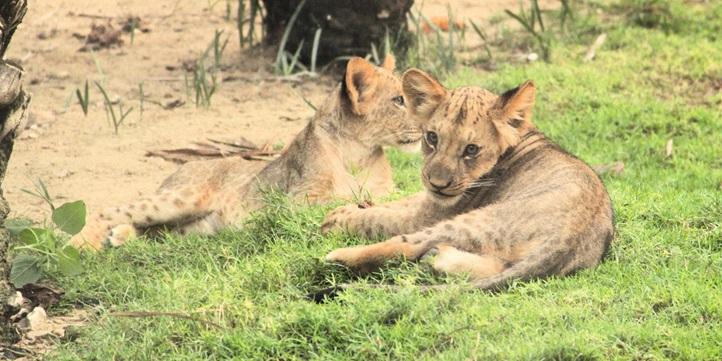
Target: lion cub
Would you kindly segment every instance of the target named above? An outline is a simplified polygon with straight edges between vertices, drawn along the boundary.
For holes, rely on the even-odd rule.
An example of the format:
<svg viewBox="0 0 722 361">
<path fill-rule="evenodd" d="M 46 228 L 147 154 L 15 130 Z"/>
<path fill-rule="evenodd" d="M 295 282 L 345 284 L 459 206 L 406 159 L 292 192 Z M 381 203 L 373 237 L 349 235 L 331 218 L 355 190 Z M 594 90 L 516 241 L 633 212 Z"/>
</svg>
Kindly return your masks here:
<svg viewBox="0 0 722 361">
<path fill-rule="evenodd" d="M 563 150 L 535 129 L 531 121 L 535 92 L 534 83 L 528 82 L 499 96 L 477 87 L 466 87 L 448 90 L 423 72 L 412 68 L 403 75 L 402 83 L 408 109 L 424 129 L 422 181 L 428 192 L 407 200 L 364 209 L 353 206 L 340 207 L 327 217 L 323 230 L 342 228 L 367 235 L 384 235 L 392 239 L 372 245 L 338 249 L 327 255 L 327 261 L 339 262 L 361 272 L 370 271 L 389 258 L 401 256 L 414 261 L 428 253 L 435 254 L 432 267 L 443 272 L 468 274 L 477 288 L 488 289 L 502 287 L 512 281 L 568 274 L 576 270 L 597 266 L 614 237 L 613 214 L 610 200 L 602 182 L 588 165 Z"/>
<path fill-rule="evenodd" d="M 355 195 L 368 192 L 375 196 L 387 195 L 393 188 L 390 166 L 381 147 L 412 143 L 419 140 L 422 134 L 416 123 L 407 116 L 399 78 L 393 74 L 394 60 L 389 56 L 381 67 L 376 67 L 360 58 L 353 58 L 348 63 L 343 81 L 326 100 L 306 127 L 296 137 L 280 157 L 269 163 L 253 162 L 235 158 L 187 163 L 164 181 L 156 193 L 122 207 L 111 208 L 93 217 L 80 233 L 71 240 L 73 246 L 101 249 L 106 242 L 117 247 L 134 235 L 159 228 L 167 228 L 183 233 L 192 232 L 211 234 L 226 226 L 239 224 L 249 212 L 262 206 L 262 189 L 271 188 L 284 192 L 296 198 L 316 202 L 337 198 L 351 199 Z"/>
</svg>

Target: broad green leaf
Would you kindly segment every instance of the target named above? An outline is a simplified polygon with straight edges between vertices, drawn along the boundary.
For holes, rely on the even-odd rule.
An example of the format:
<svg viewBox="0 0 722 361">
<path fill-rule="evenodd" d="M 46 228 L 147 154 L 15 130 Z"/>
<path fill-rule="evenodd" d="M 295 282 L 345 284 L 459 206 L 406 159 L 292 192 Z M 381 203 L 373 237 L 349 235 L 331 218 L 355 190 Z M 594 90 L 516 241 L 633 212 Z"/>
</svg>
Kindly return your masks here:
<svg viewBox="0 0 722 361">
<path fill-rule="evenodd" d="M 23 230 L 30 227 L 32 223 L 29 219 L 13 218 L 5 220 L 5 228 L 9 231 L 11 235 L 16 236 Z"/>
<path fill-rule="evenodd" d="M 44 274 L 39 265 L 40 261 L 37 257 L 29 255 L 19 255 L 13 258 L 10 275 L 10 280 L 15 287 L 19 288 L 29 283 L 37 282 Z"/>
<path fill-rule="evenodd" d="M 26 228 L 19 233 L 18 237 L 25 245 L 36 246 L 43 246 L 46 239 L 47 241 L 47 237 L 53 237 L 52 231 L 48 229 L 38 228 Z"/>
<path fill-rule="evenodd" d="M 75 201 L 77 202 L 66 203 L 53 211 L 52 216 L 53 222 L 63 231 L 71 235 L 75 235 L 81 231 L 85 224 L 86 212 L 86 207 L 84 201 Z"/>
<path fill-rule="evenodd" d="M 58 268 L 64 275 L 69 276 L 73 276 L 82 273 L 83 269 L 80 258 L 80 254 L 77 249 L 71 246 L 65 246 L 58 254 Z"/>
</svg>

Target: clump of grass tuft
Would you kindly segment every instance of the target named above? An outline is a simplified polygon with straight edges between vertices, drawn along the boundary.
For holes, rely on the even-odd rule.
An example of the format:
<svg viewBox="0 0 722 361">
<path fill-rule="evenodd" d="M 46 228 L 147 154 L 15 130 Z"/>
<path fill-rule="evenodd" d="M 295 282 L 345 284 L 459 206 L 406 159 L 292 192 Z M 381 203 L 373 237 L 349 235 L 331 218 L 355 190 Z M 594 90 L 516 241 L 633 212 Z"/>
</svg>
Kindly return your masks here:
<svg viewBox="0 0 722 361">
<path fill-rule="evenodd" d="M 246 0 L 238 0 L 236 23 L 236 27 L 239 35 L 239 43 L 241 51 L 247 46 L 253 46 L 255 39 L 255 24 L 257 18 L 263 19 L 263 9 L 261 5 L 261 0 L 249 0 L 250 15 L 246 18 Z"/>
<path fill-rule="evenodd" d="M 191 98 L 192 94 L 196 107 L 201 106 L 207 108 L 211 106 L 211 99 L 218 88 L 218 80 L 221 69 L 221 62 L 224 52 L 229 40 L 228 36 L 224 41 L 221 41 L 223 30 L 215 30 L 211 43 L 196 61 L 192 70 L 192 78 L 188 78 L 188 74 L 184 74 L 184 82 L 187 96 Z M 206 66 L 206 61 L 211 53 L 213 57 L 211 66 Z"/>
<path fill-rule="evenodd" d="M 418 67 L 426 70 L 438 77 L 443 78 L 455 69 L 458 64 L 457 53 L 461 49 L 465 35 L 465 29 L 454 26 L 457 22 L 449 6 L 447 15 L 449 26 L 445 32 L 433 23 L 423 16 L 420 12 L 416 14 L 409 13 L 408 17 L 412 25 L 415 36 L 403 62 L 403 67 Z M 425 31 L 425 26 L 429 27 L 430 31 Z"/>
<path fill-rule="evenodd" d="M 303 39 L 299 44 L 296 50 L 293 54 L 289 53 L 286 49 L 288 39 L 293 29 L 296 20 L 302 9 L 305 4 L 306 0 L 302 0 L 296 7 L 293 13 L 289 19 L 281 39 L 274 64 L 274 69 L 277 74 L 287 76 L 292 74 L 296 69 L 298 67 L 305 68 L 298 60 L 304 44 Z"/>
<path fill-rule="evenodd" d="M 83 90 L 82 94 L 80 89 L 76 89 L 76 94 L 78 101 L 85 116 L 87 117 L 88 112 L 89 100 L 89 87 L 88 80 L 86 79 L 84 87 L 84 92 Z"/>
<path fill-rule="evenodd" d="M 188 95 L 195 94 L 193 99 L 196 107 L 201 106 L 207 108 L 211 106 L 211 99 L 218 87 L 216 76 L 214 72 L 208 72 L 205 65 L 205 59 L 202 57 L 197 60 L 194 68 L 192 71 L 192 78 L 189 79 L 188 75 L 185 74 L 184 82 L 186 87 L 186 91 Z"/>
<path fill-rule="evenodd" d="M 113 127 L 114 133 L 117 135 L 120 127 L 133 109 L 133 106 L 125 110 L 123 108 L 122 100 L 117 102 L 117 113 L 116 110 L 116 106 L 110 98 L 108 94 L 104 88 L 100 83 L 96 81 L 95 84 L 102 94 L 103 95 L 106 112 L 106 117 Z"/>
<path fill-rule="evenodd" d="M 538 0 L 530 0 L 529 11 L 528 13 L 521 1 L 518 13 L 515 13 L 510 10 L 504 10 L 507 14 L 518 22 L 535 40 L 543 60 L 549 61 L 551 56 L 551 51 L 552 45 L 555 40 L 555 33 L 547 24 L 545 27 L 545 20 L 540 9 Z M 568 0 L 561 0 L 561 10 L 558 15 L 558 20 L 560 31 L 563 31 L 568 19 L 573 19 L 574 15 Z"/>
<path fill-rule="evenodd" d="M 682 15 L 684 12 L 680 3 L 674 0 L 623 0 L 618 6 L 622 11 L 631 23 L 647 28 L 659 28 L 667 32 L 675 32 L 680 30 L 683 25 L 683 20 Z"/>
</svg>

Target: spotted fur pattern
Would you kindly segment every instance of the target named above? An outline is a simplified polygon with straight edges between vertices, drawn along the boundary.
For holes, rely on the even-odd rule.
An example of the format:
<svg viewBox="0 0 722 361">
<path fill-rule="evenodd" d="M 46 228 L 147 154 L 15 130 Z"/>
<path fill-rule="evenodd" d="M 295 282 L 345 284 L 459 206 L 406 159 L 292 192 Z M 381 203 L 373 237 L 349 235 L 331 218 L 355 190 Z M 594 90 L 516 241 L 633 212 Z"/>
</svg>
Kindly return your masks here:
<svg viewBox="0 0 722 361">
<path fill-rule="evenodd" d="M 433 268 L 443 272 L 467 274 L 478 288 L 487 289 L 503 287 L 511 281 L 565 275 L 580 269 L 597 266 L 612 241 L 614 233 L 611 203 L 603 183 L 588 165 L 564 151 L 538 131 L 531 122 L 531 109 L 534 103 L 535 86 L 528 82 L 499 96 L 475 86 L 448 90 L 420 70 L 410 70 L 403 76 L 403 88 L 409 110 L 419 121 L 425 133 L 423 143 L 424 165 L 421 173 L 426 192 L 406 200 L 364 209 L 351 206 L 342 207 L 329 214 L 323 226 L 324 232 L 340 228 L 365 235 L 390 237 L 387 241 L 370 245 L 338 249 L 327 255 L 326 260 L 344 264 L 360 272 L 370 272 L 388 259 L 400 256 L 412 261 L 433 253 Z"/>
<path fill-rule="evenodd" d="M 293 197 L 314 203 L 336 198 L 350 199 L 361 194 L 380 196 L 387 194 L 393 189 L 390 167 L 382 147 L 413 143 L 420 139 L 421 131 L 405 110 L 400 79 L 393 72 L 393 58 L 388 59 L 382 67 L 375 67 L 359 57 L 349 61 L 343 81 L 326 100 L 304 130 L 300 132 L 279 158 L 267 164 L 234 158 L 187 163 L 165 181 L 155 194 L 137 200 L 124 206 L 110 208 L 93 216 L 83 230 L 70 241 L 73 246 L 98 250 L 105 244 L 120 246 L 129 238 L 160 229 L 167 229 L 183 233 L 212 234 L 229 225 L 238 225 L 249 212 L 262 206 L 263 189 L 273 189 L 286 193 Z"/>
</svg>

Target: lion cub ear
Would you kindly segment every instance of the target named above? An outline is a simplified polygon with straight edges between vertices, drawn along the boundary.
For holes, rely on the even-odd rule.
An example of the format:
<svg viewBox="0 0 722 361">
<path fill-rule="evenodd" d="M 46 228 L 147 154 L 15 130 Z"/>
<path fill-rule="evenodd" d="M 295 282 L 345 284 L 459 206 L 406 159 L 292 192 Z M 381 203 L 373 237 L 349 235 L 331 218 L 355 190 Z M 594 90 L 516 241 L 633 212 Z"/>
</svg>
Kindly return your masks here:
<svg viewBox="0 0 722 361">
<path fill-rule="evenodd" d="M 496 106 L 500 111 L 500 115 L 493 120 L 497 129 L 505 142 L 509 146 L 515 146 L 519 141 L 521 133 L 528 129 L 534 127 L 531 121 L 532 115 L 532 110 L 535 100 L 536 89 L 533 81 L 526 81 L 521 85 L 502 94 L 498 100 Z"/>
<path fill-rule="evenodd" d="M 395 56 L 389 52 L 385 57 L 381 67 L 392 72 L 395 70 L 396 62 Z"/>
<path fill-rule="evenodd" d="M 441 103 L 445 100 L 447 93 L 446 89 L 439 83 L 430 76 L 418 69 L 410 69 L 403 74 L 402 81 L 402 88 L 404 96 L 407 101 L 407 107 L 412 115 L 423 120 L 428 120 Z"/>
<path fill-rule="evenodd" d="M 376 90 L 377 84 L 376 72 L 373 65 L 361 58 L 357 57 L 353 57 L 347 62 L 346 73 L 344 80 L 344 89 L 349 101 L 352 112 L 357 115 L 362 115 L 366 114 L 368 110 L 369 102 L 373 96 Z"/>
</svg>

